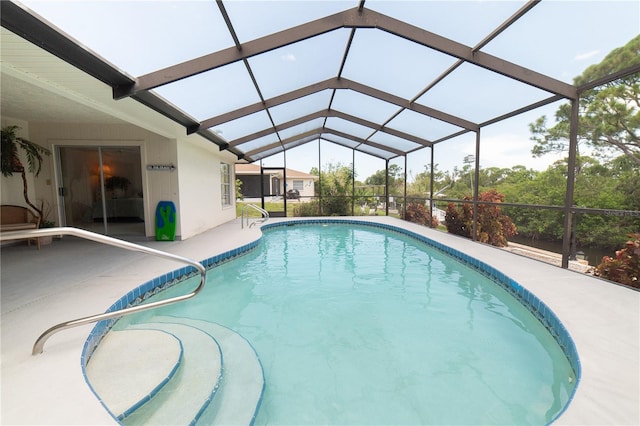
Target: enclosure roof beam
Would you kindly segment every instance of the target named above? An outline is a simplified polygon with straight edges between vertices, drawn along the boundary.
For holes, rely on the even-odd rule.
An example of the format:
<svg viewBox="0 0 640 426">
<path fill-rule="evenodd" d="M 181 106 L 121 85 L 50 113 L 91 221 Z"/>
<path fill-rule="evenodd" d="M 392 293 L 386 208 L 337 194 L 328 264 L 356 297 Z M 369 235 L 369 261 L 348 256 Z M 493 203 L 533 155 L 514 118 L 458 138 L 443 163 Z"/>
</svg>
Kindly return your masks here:
<svg viewBox="0 0 640 426">
<path fill-rule="evenodd" d="M 386 160 L 390 158 L 395 158 L 397 155 L 393 155 L 385 156 L 376 154 L 365 150 L 358 147 L 353 147 L 343 142 L 336 140 L 334 140 L 325 134 L 324 133 L 321 137 L 322 140 L 341 146 L 369 155 L 373 156 L 380 159 Z"/>
<path fill-rule="evenodd" d="M 360 144 L 369 146 L 388 152 L 401 156 L 405 153 L 401 151 L 388 146 L 379 144 L 366 139 L 360 138 L 353 135 L 325 127 L 324 132 L 348 139 L 359 143 Z"/>
<path fill-rule="evenodd" d="M 472 131 L 477 131 L 479 128 L 478 124 L 469 121 L 423 105 L 404 99 L 400 97 L 348 79 L 335 77 L 268 99 L 263 102 L 259 102 L 204 120 L 195 131 L 205 128 L 209 128 L 279 105 L 328 89 L 349 89 L 413 111 Z"/>
<path fill-rule="evenodd" d="M 256 132 L 234 140 L 228 143 L 228 147 L 235 147 L 259 138 L 296 126 L 315 119 L 332 117 L 339 118 L 367 127 L 376 129 L 394 136 L 425 146 L 432 146 L 431 141 L 394 129 L 387 127 L 381 127 L 376 123 L 372 122 L 335 110 L 321 110 L 295 119 L 285 123 Z M 220 147 L 222 149 L 227 147 Z"/>
<path fill-rule="evenodd" d="M 299 140 L 290 142 L 286 144 L 284 144 L 280 147 L 275 146 L 274 148 L 280 148 L 279 152 L 280 151 L 285 151 L 289 149 L 292 149 L 298 146 L 303 145 L 314 140 L 319 139 L 319 135 L 315 134 Z M 259 153 L 252 154 L 254 161 L 269 157 L 274 154 L 268 150 L 266 150 Z"/>
<path fill-rule="evenodd" d="M 247 151 L 246 155 L 251 156 L 255 156 L 265 151 L 269 151 L 282 145 L 287 145 L 298 141 L 304 139 L 315 136 L 320 137 L 324 133 L 328 133 L 351 140 L 360 144 L 366 145 L 401 156 L 405 154 L 401 151 L 382 145 L 339 131 L 325 127 L 320 127 L 291 137 L 280 141 L 271 143 L 262 147 Z M 354 149 L 352 146 L 348 148 Z"/>
<path fill-rule="evenodd" d="M 130 96 L 140 91 L 145 91 L 214 69 L 282 47 L 342 28 L 375 28 L 433 49 L 524 83 L 570 99 L 577 99 L 577 91 L 574 86 L 467 46 L 421 28 L 368 9 L 356 7 L 244 43 L 240 48 L 235 46 L 190 60 L 138 77 L 134 83 L 128 87 L 118 87 L 114 92 L 114 98 L 120 98 Z"/>
</svg>

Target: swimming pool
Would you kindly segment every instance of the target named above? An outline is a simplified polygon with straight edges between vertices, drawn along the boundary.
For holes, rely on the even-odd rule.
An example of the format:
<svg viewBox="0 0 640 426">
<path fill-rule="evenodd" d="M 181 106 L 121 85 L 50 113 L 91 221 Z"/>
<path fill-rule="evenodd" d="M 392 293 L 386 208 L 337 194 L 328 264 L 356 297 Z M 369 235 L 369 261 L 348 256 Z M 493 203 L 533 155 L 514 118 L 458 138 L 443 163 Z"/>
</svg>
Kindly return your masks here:
<svg viewBox="0 0 640 426">
<path fill-rule="evenodd" d="M 306 222 L 304 226 L 267 226 L 263 240 L 248 253 L 211 270 L 206 293 L 189 302 L 127 319 L 130 323 L 150 320 L 154 315 L 182 316 L 216 322 L 238 332 L 253 345 L 264 367 L 266 387 L 255 424 L 276 423 L 440 424 L 444 423 L 531 424 L 547 423 L 558 415 L 570 398 L 576 383 L 576 370 L 567 357 L 571 340 L 558 334 L 559 324 L 554 324 L 553 315 L 514 283 L 470 259 L 457 260 L 443 247 L 429 247 L 416 237 L 386 229 L 327 221 Z M 189 282 L 174 286 L 166 292 L 182 293 Z M 532 305 L 534 313 L 512 295 Z M 541 312 L 547 327 L 537 320 Z"/>
</svg>

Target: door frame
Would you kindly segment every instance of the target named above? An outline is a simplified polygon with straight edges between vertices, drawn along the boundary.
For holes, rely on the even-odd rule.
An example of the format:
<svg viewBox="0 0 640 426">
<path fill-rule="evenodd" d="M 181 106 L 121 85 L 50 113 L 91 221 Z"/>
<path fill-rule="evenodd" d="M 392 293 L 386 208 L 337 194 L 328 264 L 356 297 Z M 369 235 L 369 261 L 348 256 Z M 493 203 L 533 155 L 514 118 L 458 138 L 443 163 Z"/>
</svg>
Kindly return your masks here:
<svg viewBox="0 0 640 426">
<path fill-rule="evenodd" d="M 286 178 L 286 167 L 265 167 L 261 166 L 260 175 L 260 179 L 261 207 L 266 210 L 265 199 L 266 197 L 283 196 L 284 211 L 269 211 L 269 215 L 273 217 L 287 217 Z M 267 172 L 272 171 L 282 171 L 282 193 L 280 193 L 280 186 L 279 184 L 276 193 L 265 193 L 265 169 Z M 271 173 L 266 173 L 269 178 L 269 187 L 271 191 L 273 191 L 272 187 L 273 179 Z"/>
<path fill-rule="evenodd" d="M 144 141 L 139 139 L 125 140 L 92 140 L 88 139 L 78 140 L 51 140 L 51 146 L 54 153 L 54 171 L 53 175 L 54 179 L 54 185 L 52 189 L 52 194 L 57 205 L 56 213 L 57 211 L 59 226 L 67 226 L 65 207 L 62 194 L 63 188 L 62 168 L 60 154 L 60 148 L 94 148 L 98 150 L 104 149 L 123 148 L 127 147 L 132 148 L 138 148 L 138 152 L 140 161 L 139 168 L 141 176 L 141 182 L 143 197 L 144 225 L 144 234 L 145 238 L 149 234 L 151 227 L 149 218 L 151 217 L 148 206 L 149 200 L 147 194 L 149 194 L 148 183 L 144 165 L 146 162 L 146 152 L 144 148 Z M 100 167 L 100 179 L 101 184 L 103 187 L 102 196 L 103 218 L 103 233 L 109 236 L 108 225 L 105 223 L 107 219 L 104 213 L 106 197 L 104 190 L 104 179 L 102 167 Z M 100 166 L 102 161 L 102 156 L 99 155 Z"/>
</svg>

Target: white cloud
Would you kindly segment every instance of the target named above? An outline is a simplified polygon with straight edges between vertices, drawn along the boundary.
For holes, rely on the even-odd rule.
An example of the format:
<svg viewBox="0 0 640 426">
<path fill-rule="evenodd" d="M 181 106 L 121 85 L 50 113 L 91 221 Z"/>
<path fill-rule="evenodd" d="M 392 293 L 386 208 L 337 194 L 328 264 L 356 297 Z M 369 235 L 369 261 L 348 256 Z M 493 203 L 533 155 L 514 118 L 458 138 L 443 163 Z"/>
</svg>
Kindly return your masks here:
<svg viewBox="0 0 640 426">
<path fill-rule="evenodd" d="M 281 56 L 282 61 L 287 62 L 295 62 L 296 60 L 296 58 L 294 54 L 290 53 L 286 54 Z"/>
<path fill-rule="evenodd" d="M 539 171 L 544 170 L 555 161 L 566 157 L 566 153 L 553 154 L 549 154 L 536 158 L 532 156 L 531 149 L 534 143 L 527 136 L 519 134 L 510 134 L 506 133 L 489 137 L 482 138 L 481 143 L 481 167 L 504 167 L 508 168 L 517 165 L 522 165 Z"/>
<path fill-rule="evenodd" d="M 592 58 L 593 57 L 600 53 L 600 51 L 598 50 L 594 50 L 588 52 L 576 55 L 574 59 L 580 61 Z"/>
</svg>

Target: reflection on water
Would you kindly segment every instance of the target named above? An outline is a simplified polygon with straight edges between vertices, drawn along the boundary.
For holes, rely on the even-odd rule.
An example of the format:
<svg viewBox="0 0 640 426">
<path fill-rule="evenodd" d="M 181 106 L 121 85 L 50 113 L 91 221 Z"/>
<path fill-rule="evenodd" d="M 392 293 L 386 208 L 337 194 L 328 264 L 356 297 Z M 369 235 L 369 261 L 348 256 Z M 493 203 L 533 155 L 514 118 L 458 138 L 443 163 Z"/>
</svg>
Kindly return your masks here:
<svg viewBox="0 0 640 426">
<path fill-rule="evenodd" d="M 567 402 L 574 386 L 571 367 L 556 341 L 530 312 L 495 282 L 459 262 L 408 237 L 379 230 L 344 225 L 320 226 L 281 227 L 267 231 L 256 250 L 216 267 L 207 274 L 208 284 L 198 298 L 128 317 L 119 322 L 152 320 L 152 315 L 168 315 L 216 322 L 239 333 L 254 347 L 263 365 L 266 386 L 256 424 L 548 424 Z M 180 284 L 166 292 L 185 294 Z"/>
</svg>

